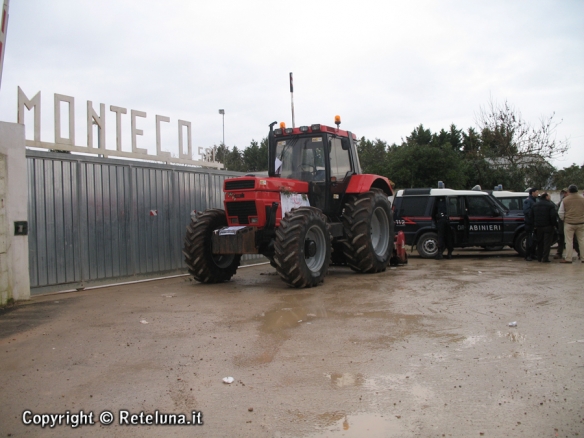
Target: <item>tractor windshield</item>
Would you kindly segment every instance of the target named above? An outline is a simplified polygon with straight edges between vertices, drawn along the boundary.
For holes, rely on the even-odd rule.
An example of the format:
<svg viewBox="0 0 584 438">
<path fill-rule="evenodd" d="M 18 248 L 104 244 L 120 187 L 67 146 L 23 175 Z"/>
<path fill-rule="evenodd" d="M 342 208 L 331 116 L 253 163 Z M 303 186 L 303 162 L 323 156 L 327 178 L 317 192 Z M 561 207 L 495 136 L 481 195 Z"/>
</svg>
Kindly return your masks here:
<svg viewBox="0 0 584 438">
<path fill-rule="evenodd" d="M 294 137 L 283 140 L 277 142 L 276 152 L 275 173 L 283 178 L 297 179 L 304 181 L 325 181 L 325 163 L 324 159 L 325 155 L 323 137 L 317 136 L 315 137 Z"/>
</svg>

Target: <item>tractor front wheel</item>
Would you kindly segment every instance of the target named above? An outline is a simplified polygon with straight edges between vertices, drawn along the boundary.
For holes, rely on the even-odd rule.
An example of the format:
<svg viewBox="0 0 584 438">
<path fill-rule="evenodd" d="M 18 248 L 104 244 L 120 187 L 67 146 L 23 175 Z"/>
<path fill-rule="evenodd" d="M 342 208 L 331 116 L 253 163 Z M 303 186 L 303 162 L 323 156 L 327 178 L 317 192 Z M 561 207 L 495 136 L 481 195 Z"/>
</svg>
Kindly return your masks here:
<svg viewBox="0 0 584 438">
<path fill-rule="evenodd" d="M 291 211 L 281 220 L 280 225 L 276 233 L 274 260 L 278 273 L 285 283 L 295 288 L 313 287 L 324 281 L 331 260 L 331 246 L 330 225 L 326 223 L 326 218 L 319 209 L 308 207 L 300 207 Z"/>
<path fill-rule="evenodd" d="M 387 196 L 382 190 L 375 189 L 358 195 L 352 196 L 345 206 L 345 210 L 343 214 L 343 224 L 348 238 L 344 245 L 344 254 L 348 265 L 355 271 L 365 273 L 373 273 L 385 270 L 393 253 L 394 239 L 394 224 L 391 206 Z"/>
<path fill-rule="evenodd" d="M 241 255 L 227 254 L 213 254 L 211 239 L 214 231 L 227 225 L 226 216 L 224 210 L 220 209 L 210 209 L 196 215 L 188 226 L 185 238 L 183 251 L 189 272 L 198 281 L 204 283 L 217 283 L 229 281 L 236 271 L 240 263 Z"/>
</svg>

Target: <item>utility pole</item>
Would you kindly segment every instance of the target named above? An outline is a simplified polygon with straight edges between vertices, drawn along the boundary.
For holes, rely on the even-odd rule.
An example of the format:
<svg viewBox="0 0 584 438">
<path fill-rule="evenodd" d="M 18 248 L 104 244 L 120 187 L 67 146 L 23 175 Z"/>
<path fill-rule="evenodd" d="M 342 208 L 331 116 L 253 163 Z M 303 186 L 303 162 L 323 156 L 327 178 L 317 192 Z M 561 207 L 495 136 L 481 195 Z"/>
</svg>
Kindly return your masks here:
<svg viewBox="0 0 584 438">
<path fill-rule="evenodd" d="M 219 114 L 222 115 L 223 121 L 223 138 L 222 145 L 225 146 L 225 142 L 224 127 L 224 122 L 225 110 L 223 109 L 219 109 Z"/>
</svg>

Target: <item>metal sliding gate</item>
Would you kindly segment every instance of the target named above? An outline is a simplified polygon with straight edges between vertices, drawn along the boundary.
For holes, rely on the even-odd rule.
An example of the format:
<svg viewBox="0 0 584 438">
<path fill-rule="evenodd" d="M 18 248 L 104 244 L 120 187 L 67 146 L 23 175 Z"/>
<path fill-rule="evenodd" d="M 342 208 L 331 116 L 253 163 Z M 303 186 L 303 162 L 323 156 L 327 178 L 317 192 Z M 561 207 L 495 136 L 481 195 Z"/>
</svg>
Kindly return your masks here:
<svg viewBox="0 0 584 438">
<path fill-rule="evenodd" d="M 27 154 L 29 191 L 28 199 L 29 235 L 29 255 L 31 294 L 36 294 L 187 272 L 182 252 L 182 243 L 191 212 L 222 206 L 223 199 L 222 184 L 225 179 L 242 173 L 179 166 L 28 150 Z M 261 256 L 246 256 L 260 260 Z"/>
</svg>

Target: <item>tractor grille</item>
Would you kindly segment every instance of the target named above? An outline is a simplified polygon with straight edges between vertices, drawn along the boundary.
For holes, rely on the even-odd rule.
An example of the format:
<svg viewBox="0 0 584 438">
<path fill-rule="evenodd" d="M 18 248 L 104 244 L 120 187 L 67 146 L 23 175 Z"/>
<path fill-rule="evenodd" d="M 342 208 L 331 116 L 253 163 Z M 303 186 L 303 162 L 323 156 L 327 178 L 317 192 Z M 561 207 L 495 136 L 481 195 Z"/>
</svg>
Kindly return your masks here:
<svg viewBox="0 0 584 438">
<path fill-rule="evenodd" d="M 227 180 L 225 183 L 225 190 L 247 189 L 253 189 L 255 185 L 255 180 L 251 179 L 253 180 Z"/>
<path fill-rule="evenodd" d="M 226 202 L 227 214 L 229 216 L 237 216 L 240 224 L 249 224 L 249 216 L 257 216 L 257 212 L 256 205 L 254 201 L 244 201 L 240 202 Z"/>
</svg>

